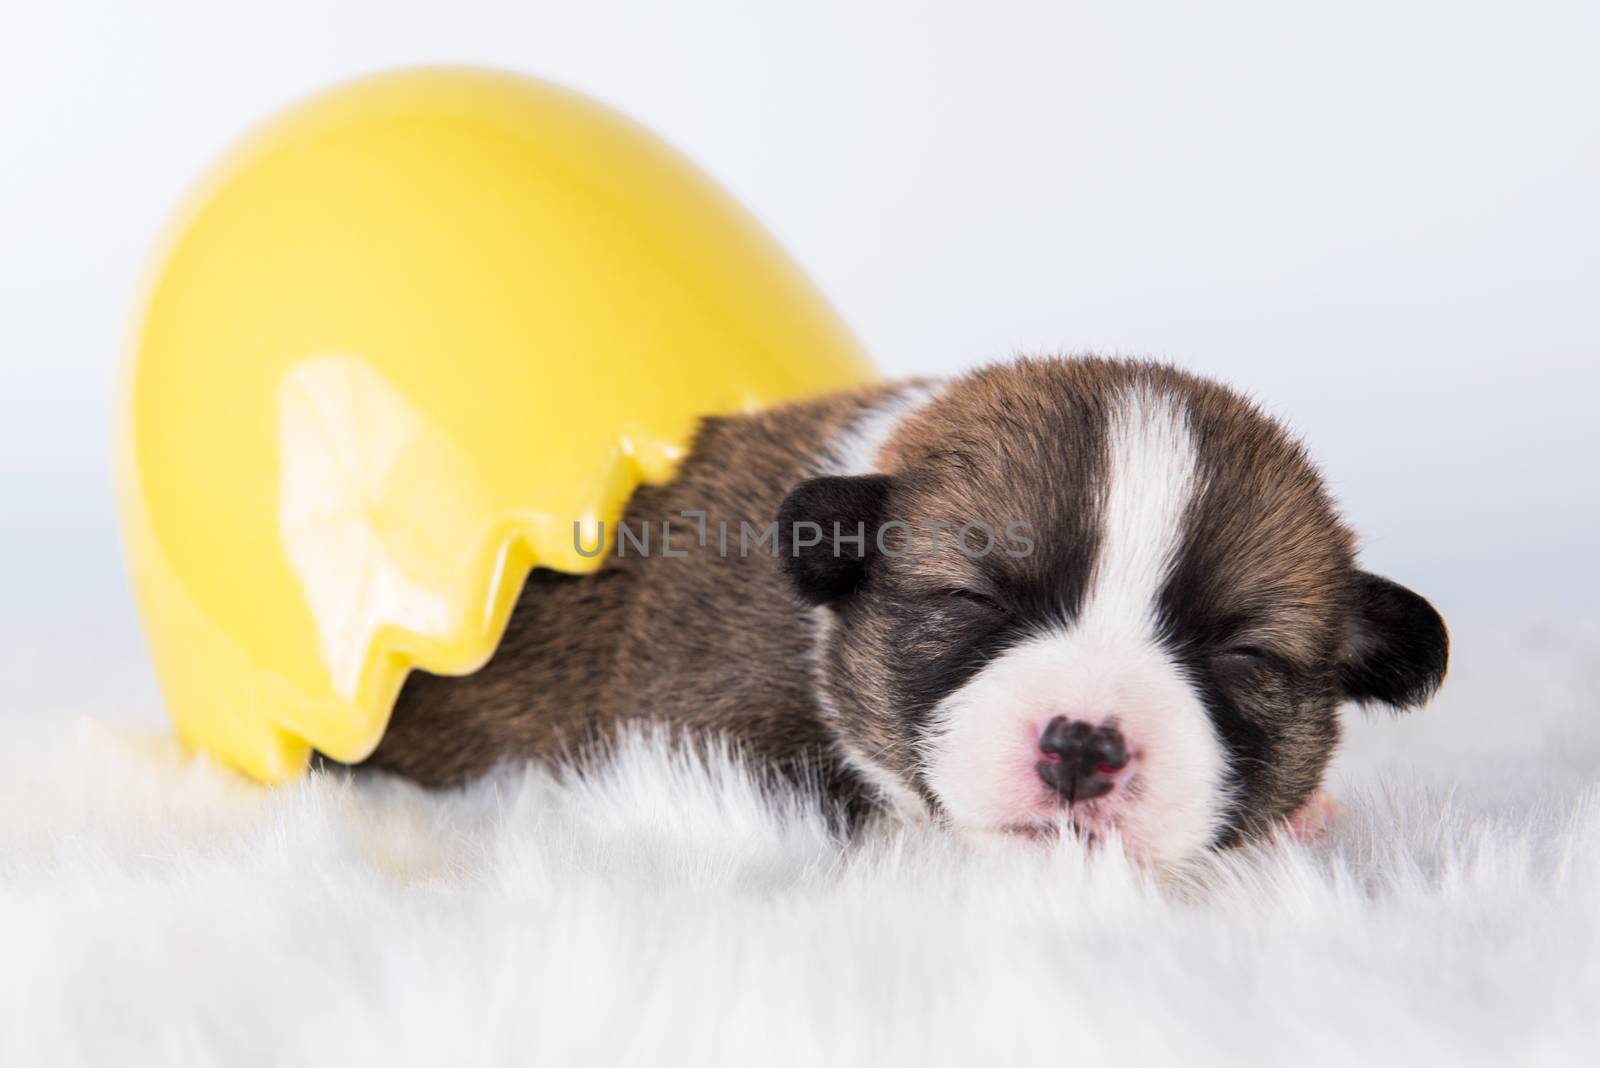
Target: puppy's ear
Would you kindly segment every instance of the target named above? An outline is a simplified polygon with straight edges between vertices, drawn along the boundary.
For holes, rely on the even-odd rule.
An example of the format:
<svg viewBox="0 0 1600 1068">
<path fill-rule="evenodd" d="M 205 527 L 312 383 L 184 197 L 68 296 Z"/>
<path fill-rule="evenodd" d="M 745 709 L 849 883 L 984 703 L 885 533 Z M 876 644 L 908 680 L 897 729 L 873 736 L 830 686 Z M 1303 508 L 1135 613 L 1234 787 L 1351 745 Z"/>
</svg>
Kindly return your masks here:
<svg viewBox="0 0 1600 1068">
<path fill-rule="evenodd" d="M 787 496 L 779 510 L 778 552 L 783 566 L 800 598 L 813 605 L 833 603 L 851 595 L 863 581 L 875 546 L 878 529 L 887 506 L 892 480 L 884 475 L 818 477 L 801 482 Z"/>
<path fill-rule="evenodd" d="M 1449 641 L 1445 624 L 1435 609 L 1423 597 L 1387 579 L 1364 572 L 1355 573 L 1354 614 L 1342 657 L 1340 682 L 1347 697 L 1361 703 L 1380 702 L 1398 709 L 1416 707 L 1426 701 L 1440 686 L 1447 670 Z"/>
</svg>

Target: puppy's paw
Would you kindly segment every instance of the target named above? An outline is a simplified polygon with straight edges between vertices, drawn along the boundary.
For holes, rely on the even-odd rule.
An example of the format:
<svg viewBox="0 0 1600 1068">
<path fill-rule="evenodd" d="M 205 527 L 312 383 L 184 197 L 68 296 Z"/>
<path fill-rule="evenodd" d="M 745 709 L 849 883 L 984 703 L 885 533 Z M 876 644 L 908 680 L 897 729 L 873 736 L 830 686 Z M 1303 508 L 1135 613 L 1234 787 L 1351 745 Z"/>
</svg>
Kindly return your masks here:
<svg viewBox="0 0 1600 1068">
<path fill-rule="evenodd" d="M 1332 828 L 1345 812 L 1344 805 L 1324 789 L 1318 788 L 1299 809 L 1289 816 L 1285 823 L 1289 835 L 1300 842 L 1316 841 Z"/>
</svg>

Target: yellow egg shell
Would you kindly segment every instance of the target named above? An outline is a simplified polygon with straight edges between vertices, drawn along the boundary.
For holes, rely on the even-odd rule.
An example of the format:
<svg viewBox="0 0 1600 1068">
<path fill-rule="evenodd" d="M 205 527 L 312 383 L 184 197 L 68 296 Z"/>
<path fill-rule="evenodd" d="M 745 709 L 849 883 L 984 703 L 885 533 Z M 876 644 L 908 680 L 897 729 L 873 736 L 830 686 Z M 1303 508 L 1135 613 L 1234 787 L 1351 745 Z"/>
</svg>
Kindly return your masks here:
<svg viewBox="0 0 1600 1068">
<path fill-rule="evenodd" d="M 174 223 L 141 307 L 119 409 L 119 496 L 127 554 L 150 647 L 170 712 L 185 740 L 266 782 L 296 776 L 313 747 L 342 761 L 360 760 L 377 745 L 407 670 L 465 674 L 491 656 L 530 566 L 591 571 L 601 560 L 576 551 L 575 522 L 591 546 L 598 522 L 615 518 L 635 485 L 669 478 L 700 416 L 760 406 L 869 381 L 873 370 L 847 329 L 782 251 L 742 209 L 676 153 L 636 125 L 580 96 L 521 76 L 431 68 L 381 75 L 318 95 L 263 125 L 224 159 Z"/>
</svg>

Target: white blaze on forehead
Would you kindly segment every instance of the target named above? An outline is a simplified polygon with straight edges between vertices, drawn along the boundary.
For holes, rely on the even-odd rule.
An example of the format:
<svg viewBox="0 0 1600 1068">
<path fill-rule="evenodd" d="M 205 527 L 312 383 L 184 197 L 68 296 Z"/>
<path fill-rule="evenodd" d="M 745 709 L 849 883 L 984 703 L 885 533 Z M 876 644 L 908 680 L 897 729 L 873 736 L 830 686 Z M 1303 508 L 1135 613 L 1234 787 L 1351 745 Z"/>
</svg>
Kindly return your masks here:
<svg viewBox="0 0 1600 1068">
<path fill-rule="evenodd" d="M 997 657 L 936 707 L 934 733 L 927 747 L 928 782 L 956 823 L 994 827 L 1036 822 L 1060 811 L 1060 801 L 1036 776 L 1038 734 L 1056 716 L 1098 724 L 1115 722 L 1133 755 L 1132 776 L 1112 793 L 1073 812 L 1086 824 L 1116 829 L 1134 850 L 1158 860 L 1176 859 L 1204 848 L 1215 838 L 1225 807 L 1225 754 L 1203 702 L 1184 669 L 1158 641 L 1159 597 L 1182 545 L 1184 518 L 1200 484 L 1195 445 L 1182 399 L 1136 384 L 1112 403 L 1106 426 L 1106 464 L 1098 504 L 1098 548 L 1080 608 L 1072 623 L 1036 634 Z"/>
<path fill-rule="evenodd" d="M 1111 411 L 1107 429 L 1107 468 L 1103 491 L 1098 553 L 1079 615 L 1079 628 L 1107 637 L 1135 640 L 1154 636 L 1159 596 L 1181 545 L 1184 517 L 1194 494 L 1197 477 L 1197 456 L 1185 409 L 1175 398 L 1135 386 L 1127 391 Z"/>
</svg>

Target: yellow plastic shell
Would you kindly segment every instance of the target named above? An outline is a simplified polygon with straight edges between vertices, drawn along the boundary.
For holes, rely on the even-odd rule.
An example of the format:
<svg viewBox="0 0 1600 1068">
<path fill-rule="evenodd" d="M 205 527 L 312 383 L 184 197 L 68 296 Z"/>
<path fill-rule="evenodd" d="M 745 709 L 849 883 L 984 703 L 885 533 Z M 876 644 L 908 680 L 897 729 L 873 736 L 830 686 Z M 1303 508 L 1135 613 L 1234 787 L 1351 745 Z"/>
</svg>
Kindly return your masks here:
<svg viewBox="0 0 1600 1068">
<path fill-rule="evenodd" d="M 636 484 L 668 478 L 700 415 L 746 409 L 869 381 L 873 371 L 845 326 L 767 234 L 705 176 L 640 127 L 580 96 L 521 76 L 429 68 L 383 75 L 324 92 L 266 123 L 225 158 L 175 222 L 142 305 L 118 414 L 119 494 L 124 537 L 138 602 L 164 696 L 182 738 L 265 782 L 297 776 L 313 747 L 344 762 L 362 759 L 378 744 L 406 672 L 470 673 L 492 655 L 530 566 L 592 571 L 603 559 L 576 551 L 574 522 L 591 549 L 599 521 L 614 519 Z"/>
</svg>

